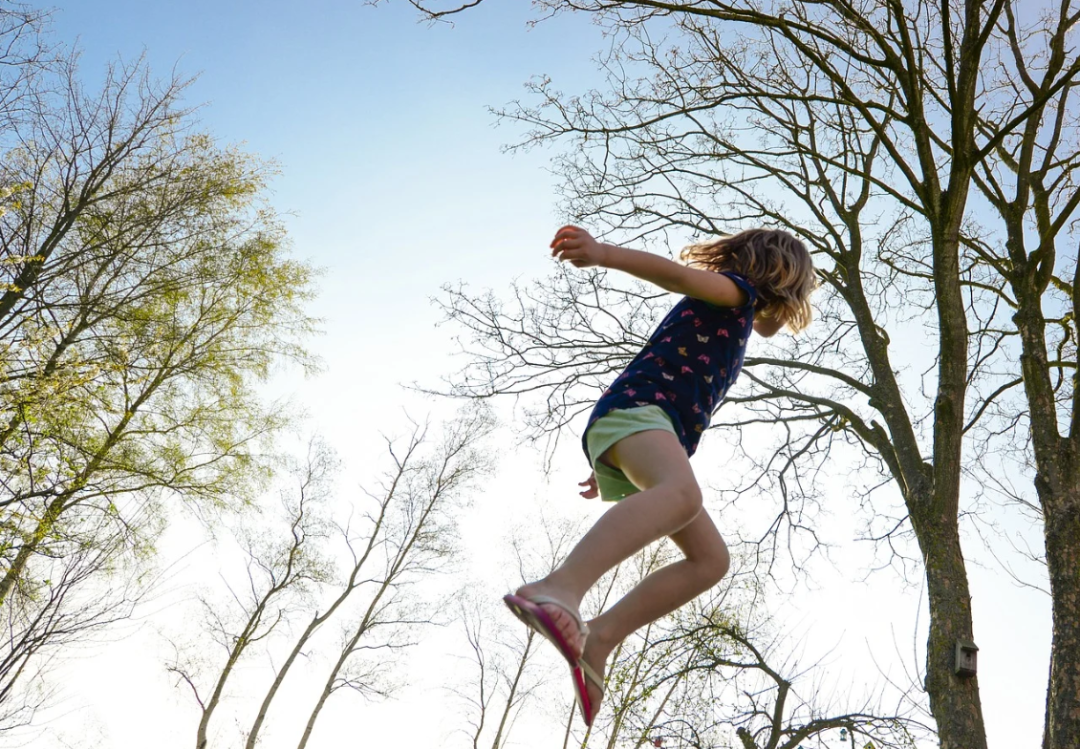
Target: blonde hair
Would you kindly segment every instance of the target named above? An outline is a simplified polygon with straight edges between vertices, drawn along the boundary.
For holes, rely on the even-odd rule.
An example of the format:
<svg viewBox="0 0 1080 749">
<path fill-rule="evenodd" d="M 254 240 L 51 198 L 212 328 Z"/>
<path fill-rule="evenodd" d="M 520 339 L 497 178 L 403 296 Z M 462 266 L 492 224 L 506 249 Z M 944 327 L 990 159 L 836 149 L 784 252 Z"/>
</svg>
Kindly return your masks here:
<svg viewBox="0 0 1080 749">
<path fill-rule="evenodd" d="M 801 241 L 786 231 L 760 228 L 747 230 L 715 240 L 690 245 L 682 251 L 680 258 L 689 265 L 714 272 L 734 272 L 747 278 L 755 287 L 758 293 L 756 313 L 764 317 L 782 320 L 792 332 L 799 332 L 808 326 L 812 318 L 812 309 L 809 302 L 810 296 L 818 284 L 809 252 Z"/>
</svg>

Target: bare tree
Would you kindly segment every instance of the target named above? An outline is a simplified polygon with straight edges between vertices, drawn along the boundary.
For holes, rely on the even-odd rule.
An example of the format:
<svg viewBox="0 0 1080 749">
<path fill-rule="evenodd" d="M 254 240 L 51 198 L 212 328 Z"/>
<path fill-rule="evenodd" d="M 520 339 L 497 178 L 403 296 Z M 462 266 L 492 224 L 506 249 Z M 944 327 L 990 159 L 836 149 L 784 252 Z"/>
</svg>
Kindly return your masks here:
<svg viewBox="0 0 1080 749">
<path fill-rule="evenodd" d="M 305 465 L 288 503 L 287 524 L 276 530 L 261 524 L 249 531 L 263 542 L 249 556 L 247 592 L 234 595 L 227 607 L 217 602 L 207 606 L 207 623 L 225 658 L 209 664 L 205 658 L 177 659 L 169 666 L 193 691 L 202 712 L 195 745 L 200 749 L 212 743 L 211 719 L 235 680 L 237 664 L 269 656 L 272 664 L 259 678 L 265 686 L 252 719 L 233 717 L 243 727 L 244 746 L 256 747 L 275 711 L 276 699 L 298 660 L 327 660 L 326 675 L 314 697 L 297 745 L 306 747 L 328 699 L 343 689 L 368 697 L 386 697 L 393 689 L 392 656 L 413 646 L 418 629 L 439 620 L 432 608 L 435 597 L 420 595 L 417 587 L 449 569 L 456 542 L 456 519 L 475 481 L 489 469 L 490 460 L 480 446 L 491 428 L 490 418 L 483 409 L 467 409 L 438 435 L 415 423 L 407 439 L 387 441 L 390 464 L 378 488 L 357 502 L 334 501 L 335 509 L 328 508 L 328 477 L 333 465 L 323 448 L 315 451 Z M 337 624 L 339 638 L 319 636 L 330 623 Z"/>
<path fill-rule="evenodd" d="M 393 474 L 377 502 L 377 512 L 367 514 L 368 527 L 359 536 L 368 551 L 359 559 L 354 553 L 354 580 L 363 574 L 363 602 L 344 630 L 342 641 L 306 723 L 297 749 L 305 749 L 326 701 L 338 690 L 349 689 L 363 694 L 378 693 L 380 683 L 385 680 L 386 655 L 379 655 L 383 669 L 369 669 L 365 656 L 378 651 L 398 651 L 414 644 L 412 634 L 417 627 L 435 622 L 434 601 L 420 600 L 410 592 L 419 582 L 449 568 L 448 563 L 457 545 L 456 514 L 473 482 L 491 468 L 491 458 L 479 447 L 491 429 L 490 415 L 482 408 L 462 411 L 457 419 L 446 425 L 431 454 L 409 460 L 427 435 L 422 429 L 414 432 L 402 459 L 390 449 L 395 462 Z M 351 550 L 354 538 L 347 532 Z"/>
<path fill-rule="evenodd" d="M 1075 707 L 1080 688 L 1080 549 L 1080 397 L 1077 344 L 1080 333 L 1080 269 L 1076 215 L 1080 200 L 1080 124 L 1073 90 L 1080 61 L 1073 50 L 1080 10 L 1065 2 L 1037 19 L 1022 18 L 1020 6 L 1004 5 L 1004 19 L 997 30 L 1002 49 L 989 81 L 1004 92 L 993 110 L 980 112 L 977 127 L 981 137 L 994 148 L 980 164 L 974 180 L 980 194 L 992 207 L 985 231 L 970 240 L 974 253 L 1008 285 L 999 295 L 1011 316 L 1019 342 L 1019 372 L 1007 385 L 1023 383 L 1025 403 L 1018 413 L 1029 421 L 1030 450 L 1035 466 L 1034 486 L 1043 521 L 1046 560 L 1052 604 L 1053 635 L 1043 747 L 1076 746 L 1080 741 L 1080 714 Z"/>
<path fill-rule="evenodd" d="M 1044 745 L 1064 749 L 1080 742 L 1080 714 L 1066 706 L 1080 683 L 1075 576 L 1080 502 L 1076 500 L 1077 408 L 1073 376 L 1076 370 L 1075 257 L 1058 258 L 1058 242 L 1074 244 L 1076 119 L 1068 104 L 1080 65 L 1071 43 L 1080 15 L 1069 1 L 1021 22 L 1017 2 L 748 2 L 554 1 L 539 4 L 544 11 L 577 11 L 591 15 L 610 31 L 607 90 L 566 97 L 543 77 L 533 84 L 534 103 L 504 113 L 534 127 L 524 145 L 563 139 L 574 146 L 560 162 L 572 214 L 630 236 L 647 237 L 670 231 L 712 236 L 758 221 L 789 228 L 813 246 L 827 289 L 814 337 L 749 361 L 745 373 L 752 393 L 731 400 L 746 407 L 732 424 L 781 423 L 784 444 L 757 462 L 782 495 L 786 518 L 802 512 L 810 483 L 803 480 L 846 443 L 862 450 L 868 473 L 861 503 L 871 510 L 869 534 L 889 552 L 907 556 L 903 535 L 913 534 L 930 598 L 926 688 L 943 747 L 986 747 L 977 679 L 956 674 L 955 643 L 973 638 L 970 595 L 960 537 L 965 457 L 976 459 L 1028 418 L 1037 420 L 1029 450 L 1037 467 L 1035 485 L 1045 524 L 1055 626 Z M 488 357 L 492 349 L 512 366 L 490 370 L 488 380 L 458 379 L 459 393 L 482 396 L 513 390 L 508 371 L 533 373 L 542 394 L 558 393 L 548 427 L 561 425 L 586 370 L 626 343 L 586 322 L 553 338 L 541 323 L 574 313 L 555 289 L 544 289 L 508 314 L 469 316 L 492 305 L 452 294 L 450 315 L 471 325 Z M 558 371 L 530 354 L 551 342 L 572 365 Z M 897 344 L 903 333 L 927 337 L 927 357 Z M 436 17 L 465 7 L 418 3 Z M 903 501 L 891 506 L 884 479 Z M 924 374 L 922 380 L 902 374 L 905 367 Z M 1025 399 L 1011 397 L 1023 382 Z"/>
<path fill-rule="evenodd" d="M 490 603 L 486 605 L 477 599 L 462 604 L 461 619 L 476 672 L 474 681 L 465 686 L 455 685 L 452 690 L 466 704 L 468 728 L 464 729 L 474 749 L 489 746 L 486 739 L 490 736 L 490 749 L 500 749 L 505 746 L 519 712 L 534 694 L 534 684 L 528 681 L 526 669 L 539 643 L 535 630 L 526 629 L 523 642 L 517 642 L 497 616 Z M 489 735 L 494 726 L 494 736 Z"/>
<path fill-rule="evenodd" d="M 195 746 L 202 749 L 210 743 L 209 725 L 239 664 L 255 652 L 299 611 L 303 611 L 320 585 L 329 581 L 331 565 L 323 554 L 328 528 L 325 508 L 328 484 L 335 463 L 325 445 L 312 442 L 304 465 L 293 468 L 296 489 L 281 491 L 281 516 L 274 522 L 256 524 L 247 516 L 238 532 L 246 561 L 243 588 L 235 588 L 226 581 L 231 600 L 226 608 L 205 597 L 200 598 L 208 635 L 224 656 L 222 664 L 211 664 L 201 637 L 193 644 L 190 656 L 182 656 L 180 649 L 168 669 L 190 688 L 200 709 Z M 206 681 L 203 670 L 209 670 L 213 677 Z"/>
<path fill-rule="evenodd" d="M 536 664 L 536 653 L 542 642 L 534 630 L 520 627 L 520 622 L 511 618 L 497 600 L 499 595 L 478 582 L 467 587 L 461 619 L 468 645 L 469 659 L 476 670 L 472 680 L 455 679 L 451 691 L 466 704 L 467 729 L 461 729 L 468 737 L 474 749 L 486 746 L 497 749 L 512 745 L 511 735 L 522 712 L 543 702 L 540 692 L 549 675 Z M 512 588 L 550 573 L 568 552 L 583 530 L 580 524 L 554 521 L 542 516 L 536 523 L 528 523 L 533 534 L 528 538 L 516 535 L 509 544 L 513 559 L 506 567 L 516 570 L 516 576 L 507 582 L 503 589 Z M 568 682 L 565 664 L 558 662 L 559 683 L 565 686 Z M 566 734 L 568 741 L 575 710 L 571 701 Z M 566 705 L 560 704 L 556 712 L 562 713 Z"/>
<path fill-rule="evenodd" d="M 846 685 L 843 694 L 821 681 L 823 658 L 806 665 L 798 663 L 799 638 L 776 630 L 765 610 L 759 584 L 750 576 L 738 576 L 712 594 L 643 629 L 614 652 L 606 681 L 604 718 L 581 737 L 581 746 L 638 748 L 658 741 L 700 749 L 710 749 L 737 744 L 745 749 L 790 749 L 843 728 L 854 736 L 864 736 L 882 747 L 912 747 L 933 733 L 920 722 L 921 700 L 910 698 L 915 686 L 881 688 L 878 694 L 867 694 L 867 687 Z M 640 554 L 620 568 L 602 594 L 607 600 L 623 593 L 631 584 L 671 561 L 677 550 L 665 544 Z M 893 705 L 886 705 L 886 693 Z"/>
<path fill-rule="evenodd" d="M 752 607 L 735 608 L 731 595 L 704 601 L 657 628 L 634 658 L 645 663 L 634 667 L 650 676 L 627 699 L 621 727 L 625 740 L 638 736 L 635 746 L 644 746 L 647 739 L 673 739 L 677 745 L 700 748 L 724 746 L 736 740 L 743 749 L 794 749 L 807 741 L 834 736 L 843 728 L 860 747 L 866 740 L 879 747 L 912 748 L 933 736 L 933 729 L 919 721 L 921 700 L 910 695 L 919 685 L 909 685 L 906 690 L 889 690 L 887 706 L 885 690 L 878 694 L 865 694 L 866 687 L 840 686 L 821 683 L 822 659 L 803 666 L 792 651 L 797 638 L 769 632 L 770 624 Z"/>
<path fill-rule="evenodd" d="M 776 630 L 763 608 L 760 583 L 749 575 L 739 575 L 717 592 L 639 631 L 613 653 L 605 678 L 604 706 L 591 728 L 582 730 L 574 703 L 566 699 L 569 684 L 559 658 L 558 691 L 542 690 L 536 674 L 544 658 L 535 658 L 533 637 L 519 641 L 512 630 L 489 624 L 485 615 L 466 618 L 467 638 L 478 678 L 454 691 L 471 706 L 467 735 L 474 749 L 490 745 L 492 749 L 511 745 L 517 721 L 523 712 L 566 716 L 566 728 L 562 745 L 610 749 L 662 745 L 715 749 L 736 744 L 744 749 L 793 749 L 814 739 L 838 735 L 841 729 L 877 746 L 910 749 L 924 744 L 934 733 L 923 721 L 925 709 L 916 684 L 890 684 L 871 694 L 865 686 L 825 682 L 822 657 L 805 666 L 799 663 L 799 638 Z M 590 593 L 586 609 L 604 609 L 655 569 L 670 563 L 678 550 L 664 543 L 640 553 L 612 572 Z M 530 556 L 545 556 L 542 544 L 518 542 L 513 546 L 519 562 Z"/>
</svg>

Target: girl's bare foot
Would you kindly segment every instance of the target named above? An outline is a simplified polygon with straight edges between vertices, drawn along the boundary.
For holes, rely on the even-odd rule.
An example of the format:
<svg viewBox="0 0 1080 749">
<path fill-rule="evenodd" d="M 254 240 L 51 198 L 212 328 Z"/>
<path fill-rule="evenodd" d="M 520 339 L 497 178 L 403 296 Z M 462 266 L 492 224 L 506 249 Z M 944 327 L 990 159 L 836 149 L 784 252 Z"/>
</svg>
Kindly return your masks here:
<svg viewBox="0 0 1080 749">
<path fill-rule="evenodd" d="M 581 659 L 582 663 L 588 666 L 596 677 L 596 681 L 587 674 L 586 683 L 592 714 L 586 722 L 590 724 L 597 714 L 604 695 L 603 687 L 607 660 L 614 646 L 603 639 L 602 634 L 598 637 L 595 629 L 586 642 Z"/>
<path fill-rule="evenodd" d="M 553 603 L 541 602 L 537 604 L 552 620 L 569 647 L 575 659 L 581 658 L 587 641 L 588 630 L 576 616 L 580 602 L 573 595 L 550 584 L 546 579 L 525 585 L 516 591 L 517 596 L 530 600 L 538 596 L 545 596 L 560 602 L 562 606 Z"/>
</svg>

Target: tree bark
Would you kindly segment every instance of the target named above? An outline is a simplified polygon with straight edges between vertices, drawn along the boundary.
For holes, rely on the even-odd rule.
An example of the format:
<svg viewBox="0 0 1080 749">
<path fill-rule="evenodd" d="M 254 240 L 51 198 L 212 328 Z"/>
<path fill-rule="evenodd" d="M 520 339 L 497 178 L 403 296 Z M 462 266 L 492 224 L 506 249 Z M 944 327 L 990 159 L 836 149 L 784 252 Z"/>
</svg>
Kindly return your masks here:
<svg viewBox="0 0 1080 749">
<path fill-rule="evenodd" d="M 922 509 L 912 513 L 912 520 L 924 559 L 930 617 L 927 651 L 925 686 L 930 697 L 931 709 L 937 724 L 942 749 L 973 749 L 986 747 L 984 724 L 977 677 L 957 677 L 954 672 L 954 650 L 957 639 L 974 641 L 971 598 L 965 563 L 961 547 L 956 515 L 945 510 L 940 499 L 935 497 L 921 497 L 908 504 Z"/>
<path fill-rule="evenodd" d="M 1036 208 L 1045 216 L 1049 214 L 1048 193 L 1042 186 L 1042 175 L 1029 173 L 1030 163 L 1022 164 L 1023 179 L 1016 201 L 1001 211 L 1009 230 L 1008 252 L 1013 264 L 1009 281 L 1016 295 L 1018 309 L 1013 318 L 1019 332 L 1022 354 L 1020 358 L 1029 416 L 1032 449 L 1036 467 L 1035 488 L 1042 511 L 1045 549 L 1052 604 L 1051 657 L 1043 741 L 1043 749 L 1076 749 L 1080 744 L 1080 396 L 1077 392 L 1077 361 L 1073 360 L 1071 412 L 1061 410 L 1053 382 L 1047 342 L 1047 317 L 1043 310 L 1044 297 L 1055 261 L 1057 236 L 1044 220 L 1038 248 L 1029 253 L 1025 245 L 1024 207 L 1028 198 L 1026 187 L 1032 184 Z M 1073 332 L 1080 309 L 1080 263 L 1076 265 L 1072 282 Z M 1068 433 L 1062 436 L 1061 417 L 1066 412 L 1069 418 Z"/>
<path fill-rule="evenodd" d="M 1060 457 L 1063 469 L 1049 480 L 1040 475 L 1035 479 L 1045 513 L 1045 542 L 1053 605 L 1052 610 L 1053 634 L 1043 749 L 1073 749 L 1080 746 L 1080 479 L 1076 470 L 1077 461 L 1074 452 L 1063 452 Z"/>
</svg>

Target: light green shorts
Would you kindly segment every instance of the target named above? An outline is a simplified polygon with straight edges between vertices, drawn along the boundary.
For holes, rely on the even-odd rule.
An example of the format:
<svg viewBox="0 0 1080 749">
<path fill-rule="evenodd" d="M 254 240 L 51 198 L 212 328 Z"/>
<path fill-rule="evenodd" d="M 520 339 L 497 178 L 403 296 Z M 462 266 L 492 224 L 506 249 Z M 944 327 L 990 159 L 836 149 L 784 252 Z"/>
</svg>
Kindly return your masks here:
<svg viewBox="0 0 1080 749">
<path fill-rule="evenodd" d="M 640 490 L 622 472 L 597 460 L 611 447 L 622 439 L 638 432 L 658 429 L 667 431 L 677 436 L 672 420 L 662 408 L 653 404 L 636 408 L 614 410 L 603 416 L 589 427 L 586 434 L 586 445 L 602 500 L 607 501 L 617 501 Z"/>
</svg>

